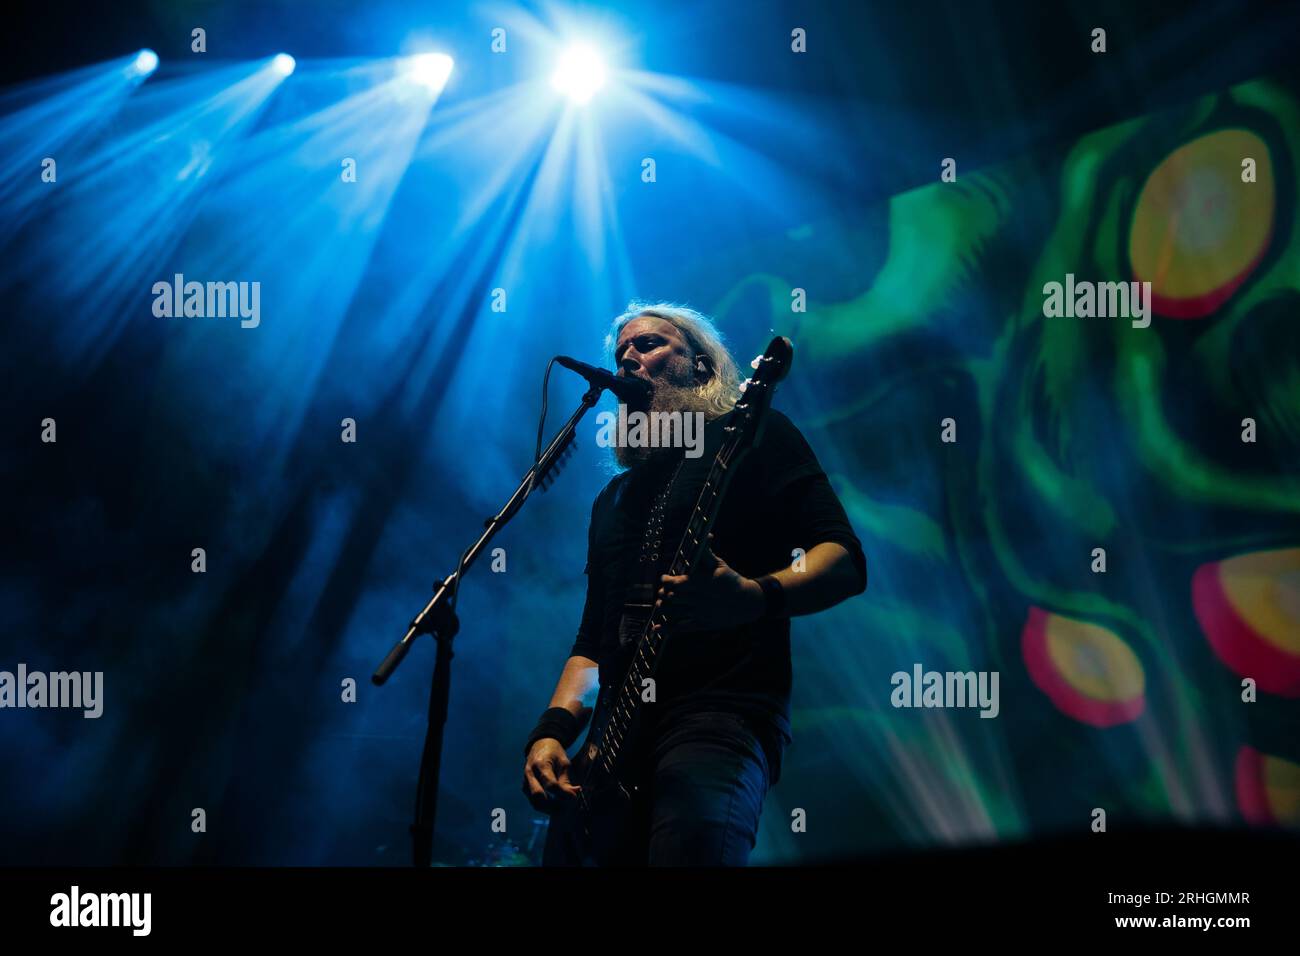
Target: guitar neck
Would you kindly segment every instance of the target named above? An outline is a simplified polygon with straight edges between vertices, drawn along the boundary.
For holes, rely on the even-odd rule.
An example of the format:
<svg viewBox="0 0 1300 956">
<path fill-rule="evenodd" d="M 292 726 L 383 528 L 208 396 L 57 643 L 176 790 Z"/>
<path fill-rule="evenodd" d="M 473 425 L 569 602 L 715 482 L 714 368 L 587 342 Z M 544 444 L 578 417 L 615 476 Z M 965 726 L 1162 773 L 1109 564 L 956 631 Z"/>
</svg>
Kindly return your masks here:
<svg viewBox="0 0 1300 956">
<path fill-rule="evenodd" d="M 734 470 L 747 450 L 738 433 L 728 425 L 728 433 L 716 455 L 669 569 L 671 575 L 690 574 L 696 569 L 707 546 L 708 538 Z M 653 675 L 666 633 L 659 627 L 666 622 L 662 610 L 654 609 L 650 615 L 637 643 L 629 670 L 611 706 L 600 749 L 610 761 L 616 759 L 641 704 L 643 681 Z"/>
</svg>

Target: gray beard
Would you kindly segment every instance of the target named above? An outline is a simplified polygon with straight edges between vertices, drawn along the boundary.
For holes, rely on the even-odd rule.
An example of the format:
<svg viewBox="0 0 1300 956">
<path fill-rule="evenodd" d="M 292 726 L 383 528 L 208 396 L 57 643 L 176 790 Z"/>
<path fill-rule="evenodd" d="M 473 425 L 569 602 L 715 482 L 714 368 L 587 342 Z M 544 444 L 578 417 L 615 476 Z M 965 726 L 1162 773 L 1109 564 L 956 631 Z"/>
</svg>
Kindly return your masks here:
<svg viewBox="0 0 1300 956">
<path fill-rule="evenodd" d="M 710 418 L 710 405 L 695 386 L 678 384 L 666 376 L 655 384 L 654 391 L 648 408 L 642 410 L 652 412 L 704 412 L 706 423 Z M 682 455 L 682 449 L 678 447 L 635 447 L 614 445 L 612 449 L 615 460 L 622 469 L 629 469 L 654 461 L 660 461 Z M 690 374 L 690 364 L 686 363 L 686 376 Z"/>
</svg>

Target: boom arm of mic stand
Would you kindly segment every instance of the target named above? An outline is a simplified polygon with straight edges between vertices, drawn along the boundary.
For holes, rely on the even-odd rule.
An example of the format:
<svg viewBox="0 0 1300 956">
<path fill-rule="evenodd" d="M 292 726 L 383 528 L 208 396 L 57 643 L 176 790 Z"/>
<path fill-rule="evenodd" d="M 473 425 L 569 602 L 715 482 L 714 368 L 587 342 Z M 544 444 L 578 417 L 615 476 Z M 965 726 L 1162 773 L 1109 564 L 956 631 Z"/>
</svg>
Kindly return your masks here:
<svg viewBox="0 0 1300 956">
<path fill-rule="evenodd" d="M 538 478 L 546 473 L 567 446 L 580 420 L 598 401 L 602 388 L 593 385 L 584 395 L 578 407 L 523 478 L 515 492 L 497 515 L 487 521 L 484 532 L 466 554 L 458 570 L 436 584 L 435 594 L 409 625 L 407 632 L 390 651 L 371 677 L 374 685 L 383 685 L 403 660 L 416 638 L 423 633 L 437 634 L 445 638 L 453 637 L 459 628 L 459 621 L 447 602 L 456 585 L 458 575 L 463 575 L 496 534 L 518 511 Z"/>
</svg>

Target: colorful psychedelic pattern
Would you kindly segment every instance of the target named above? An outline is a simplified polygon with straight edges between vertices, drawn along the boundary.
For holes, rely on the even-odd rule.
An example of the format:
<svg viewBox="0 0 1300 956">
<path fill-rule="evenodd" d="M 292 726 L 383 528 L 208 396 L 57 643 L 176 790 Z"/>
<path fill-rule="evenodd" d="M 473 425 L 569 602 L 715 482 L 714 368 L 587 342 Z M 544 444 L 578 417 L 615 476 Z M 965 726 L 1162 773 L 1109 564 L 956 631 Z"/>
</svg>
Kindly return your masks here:
<svg viewBox="0 0 1300 956">
<path fill-rule="evenodd" d="M 816 224 L 797 238 L 828 248 L 865 249 L 859 294 L 819 298 L 814 287 L 806 314 L 791 313 L 791 287 L 805 284 L 793 268 L 752 275 L 725 294 L 716 309 L 725 330 L 760 308 L 770 324 L 796 341 L 795 371 L 783 398 L 819 450 L 867 547 L 872 579 L 867 595 L 825 627 L 831 648 L 797 657 L 795 730 L 838 752 L 872 755 L 849 772 L 910 842 L 959 842 L 1072 829 L 1094 807 L 1127 822 L 1300 827 L 1300 242 L 1295 230 L 1300 131 L 1297 88 L 1260 79 L 1172 110 L 1092 132 L 1054 155 L 1026 157 L 897 195 L 869 222 Z M 952 670 L 994 669 L 1002 675 L 1001 719 L 893 710 L 878 686 L 916 661 Z M 1069 274 L 1101 282 L 1150 282 L 1152 323 L 1144 329 L 1122 318 L 1045 317 L 1044 286 Z M 764 836 L 781 845 L 781 813 L 768 813 Z M 813 773 L 818 759 L 795 745 L 790 758 Z M 941 442 L 941 424 L 950 420 L 955 441 Z"/>
</svg>

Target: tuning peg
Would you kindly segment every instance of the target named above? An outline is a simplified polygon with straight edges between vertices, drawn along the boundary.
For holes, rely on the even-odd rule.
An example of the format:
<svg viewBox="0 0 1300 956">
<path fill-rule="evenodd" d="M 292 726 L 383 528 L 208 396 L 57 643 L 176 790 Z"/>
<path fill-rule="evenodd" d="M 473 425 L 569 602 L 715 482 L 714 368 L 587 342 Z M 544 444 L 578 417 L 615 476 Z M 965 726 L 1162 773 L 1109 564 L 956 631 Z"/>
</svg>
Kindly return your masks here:
<svg viewBox="0 0 1300 956">
<path fill-rule="evenodd" d="M 762 362 L 763 356 L 759 355 L 754 358 L 750 364 L 753 369 L 757 370 Z"/>
</svg>

